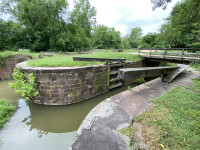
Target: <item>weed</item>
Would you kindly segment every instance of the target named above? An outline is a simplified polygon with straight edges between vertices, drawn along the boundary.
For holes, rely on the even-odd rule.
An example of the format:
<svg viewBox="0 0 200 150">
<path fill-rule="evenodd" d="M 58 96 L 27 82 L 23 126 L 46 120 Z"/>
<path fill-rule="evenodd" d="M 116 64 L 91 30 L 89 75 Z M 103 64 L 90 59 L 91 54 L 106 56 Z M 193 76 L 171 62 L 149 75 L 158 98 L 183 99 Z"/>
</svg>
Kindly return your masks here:
<svg viewBox="0 0 200 150">
<path fill-rule="evenodd" d="M 28 63 L 29 66 L 40 67 L 59 67 L 63 66 L 72 67 L 79 66 L 94 65 L 105 64 L 102 62 L 96 62 L 78 61 L 73 61 L 73 57 L 78 55 L 70 56 L 55 55 L 52 57 L 47 57 L 35 60 L 30 60 Z M 124 58 L 128 61 L 133 61 L 140 60 L 140 57 L 136 55 L 132 55 L 122 52 L 124 53 L 114 53 L 109 51 L 107 52 L 98 52 L 90 54 L 85 55 L 81 55 L 81 57 L 99 58 L 104 58 L 117 59 Z"/>
<path fill-rule="evenodd" d="M 15 81 L 15 82 L 12 83 L 11 82 L 9 87 L 15 89 L 16 94 L 17 93 L 21 93 L 22 95 L 22 96 L 26 97 L 27 100 L 33 100 L 33 97 L 37 96 L 39 94 L 38 91 L 37 89 L 36 91 L 37 82 L 36 84 L 35 78 L 33 74 L 34 73 L 30 73 L 28 76 L 26 80 L 25 74 L 21 72 L 21 69 L 17 68 L 15 68 L 13 73 L 13 77 Z"/>
<path fill-rule="evenodd" d="M 151 149 L 160 149 L 162 146 L 166 149 L 199 149 L 200 138 L 199 133 L 200 135 L 200 125 L 199 127 L 200 121 L 200 96 L 198 93 L 186 90 L 184 87 L 176 87 L 154 101 L 154 108 L 144 113 L 135 120 L 139 122 L 143 125 L 143 131 L 146 137 L 149 142 Z"/>
<path fill-rule="evenodd" d="M 8 121 L 14 112 L 15 110 L 15 106 L 13 105 L 7 100 L 0 99 L 0 129 L 2 129 L 4 124 Z"/>
<path fill-rule="evenodd" d="M 129 136 L 130 141 L 129 146 L 132 147 L 133 147 L 134 142 L 133 139 L 133 135 L 134 131 L 133 126 L 129 126 L 129 127 L 119 130 L 120 133 L 127 136 L 128 138 Z"/>
<path fill-rule="evenodd" d="M 133 81 L 135 83 L 141 84 L 147 82 L 143 79 L 145 78 L 140 78 Z"/>
</svg>

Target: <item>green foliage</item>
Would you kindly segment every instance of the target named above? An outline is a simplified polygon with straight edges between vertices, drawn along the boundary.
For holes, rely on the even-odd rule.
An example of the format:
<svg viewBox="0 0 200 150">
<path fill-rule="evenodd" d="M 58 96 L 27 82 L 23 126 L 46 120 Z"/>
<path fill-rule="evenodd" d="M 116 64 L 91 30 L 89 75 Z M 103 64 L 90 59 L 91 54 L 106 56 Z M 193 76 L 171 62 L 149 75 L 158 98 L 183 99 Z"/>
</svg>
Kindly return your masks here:
<svg viewBox="0 0 200 150">
<path fill-rule="evenodd" d="M 130 141 L 129 146 L 132 147 L 133 147 L 134 142 L 133 139 L 133 135 L 134 131 L 133 126 L 129 126 L 129 127 L 119 130 L 120 133 L 127 136 L 128 138 L 129 136 Z"/>
<path fill-rule="evenodd" d="M 73 102 L 77 102 L 76 92 L 76 88 L 73 88 L 73 92 L 72 93 L 73 99 L 71 103 Z"/>
<path fill-rule="evenodd" d="M 200 71 L 200 63 L 194 63 L 196 64 L 192 64 L 191 67 L 196 69 L 196 70 Z"/>
<path fill-rule="evenodd" d="M 121 41 L 120 33 L 116 31 L 115 30 L 114 28 L 110 28 L 106 26 L 102 25 L 98 25 L 95 29 L 93 35 L 93 46 L 94 48 L 103 49 L 116 49 L 121 48 L 122 44 Z"/>
<path fill-rule="evenodd" d="M 200 78 L 196 78 L 195 80 L 194 78 L 193 85 L 194 83 L 193 88 L 195 91 L 199 91 L 200 93 Z"/>
<path fill-rule="evenodd" d="M 65 23 L 63 20 L 62 16 L 64 12 L 65 11 L 63 10 L 67 8 L 67 4 L 65 0 L 54 0 L 56 1 L 48 0 L 49 1 L 43 0 L 33 0 L 35 1 L 24 0 L 20 1 L 16 0 L 3 0 L 2 5 L 3 10 L 4 8 L 4 12 L 10 13 L 12 15 L 22 24 L 25 26 L 24 31 L 25 32 L 24 37 L 28 37 L 28 41 L 30 41 L 31 45 L 30 44 L 30 49 L 37 50 L 41 50 L 48 49 L 51 47 L 56 47 L 56 46 L 61 43 L 57 43 L 57 38 L 61 33 L 65 33 L 63 26 Z"/>
<path fill-rule="evenodd" d="M 135 83 L 141 84 L 147 82 L 143 79 L 145 78 L 140 78 L 133 81 Z"/>
<path fill-rule="evenodd" d="M 151 1 L 153 5 L 152 9 L 155 10 L 157 8 L 162 7 L 162 9 L 166 9 L 168 3 L 172 1 L 173 0 L 151 0 Z"/>
<path fill-rule="evenodd" d="M 156 42 L 157 34 L 155 33 L 149 33 L 143 37 L 142 38 L 141 44 L 142 43 L 141 47 L 144 48 L 150 48 L 154 47 L 157 43 Z"/>
<path fill-rule="evenodd" d="M 96 14 L 96 9 L 90 5 L 89 0 L 81 0 L 75 1 L 74 8 L 71 12 L 67 11 L 68 7 L 67 1 L 63 0 L 33 0 L 35 1 L 24 0 L 20 1 L 16 0 L 2 0 L 0 8 L 2 12 L 11 14 L 17 20 L 18 24 L 16 23 L 19 27 L 17 28 L 4 23 L 6 26 L 0 26 L 0 32 L 5 30 L 5 34 L 0 35 L 0 42 L 5 43 L 5 39 L 8 43 L 12 43 L 19 48 L 23 48 L 23 44 L 30 49 L 36 51 L 42 51 L 46 50 L 57 51 L 63 50 L 62 51 L 78 48 L 87 48 L 91 47 L 91 34 L 93 26 L 96 22 L 95 18 Z M 17 33 L 17 36 L 10 34 L 11 30 Z M 14 36 L 14 37 L 10 40 L 10 36 Z M 14 44 L 19 41 L 19 45 Z M 7 35 L 7 27 L 9 31 Z M 7 47 L 2 47 L 3 50 Z M 2 20 L 0 24 L 1 25 Z M 20 31 L 17 30 L 20 29 Z"/>
<path fill-rule="evenodd" d="M 6 58 L 7 58 L 12 54 L 9 52 L 2 52 L 4 53 L 0 52 L 0 67 L 3 67 L 5 63 Z"/>
<path fill-rule="evenodd" d="M 56 55 L 52 57 L 47 57 L 39 59 L 34 60 L 30 60 L 28 63 L 29 66 L 42 67 L 53 67 L 66 66 L 71 67 L 80 66 L 93 65 L 104 64 L 101 62 L 96 62 L 78 61 L 73 61 L 73 57 L 75 56 L 62 56 Z M 120 53 L 116 53 L 108 51 L 109 52 L 98 52 L 90 54 L 85 55 L 81 55 L 81 57 L 99 58 L 104 58 L 117 59 L 124 58 L 128 61 L 135 61 L 140 60 L 140 57 L 136 55 L 133 55 L 127 54 L 124 52 Z"/>
<path fill-rule="evenodd" d="M 0 129 L 2 129 L 4 124 L 8 121 L 14 112 L 16 108 L 14 108 L 16 107 L 7 100 L 0 99 Z"/>
<path fill-rule="evenodd" d="M 25 35 L 25 28 L 19 23 L 14 22 L 9 20 L 7 21 L 3 21 L 1 18 L 0 21 L 0 51 L 3 50 L 17 50 L 19 48 L 28 48 L 29 44 L 30 45 L 26 36 Z"/>
<path fill-rule="evenodd" d="M 132 48 L 136 48 L 140 45 L 142 37 L 142 29 L 139 27 L 134 28 L 132 29 L 128 39 L 130 47 Z"/>
<path fill-rule="evenodd" d="M 92 29 L 96 22 L 96 11 L 95 7 L 91 7 L 89 0 L 77 0 L 74 5 L 75 5 L 70 17 L 69 18 L 70 23 L 68 24 L 67 29 L 68 33 L 67 36 L 66 45 L 69 49 L 82 48 L 89 48 L 93 45 L 90 44 L 92 43 L 91 39 L 92 35 L 91 33 L 93 29 Z"/>
<path fill-rule="evenodd" d="M 33 74 L 34 73 L 30 73 L 27 78 L 26 80 L 25 74 L 21 72 L 21 69 L 17 68 L 15 68 L 13 73 L 13 77 L 15 81 L 14 83 L 10 83 L 10 88 L 14 88 L 16 93 L 21 93 L 22 96 L 26 97 L 27 100 L 33 100 L 34 97 L 38 95 L 38 90 L 36 90 L 37 82 L 36 84 L 35 78 Z"/>
<path fill-rule="evenodd" d="M 129 86 L 127 86 L 127 89 L 131 91 L 132 88 Z"/>
<path fill-rule="evenodd" d="M 199 149 L 200 135 L 199 137 L 200 131 L 200 97 L 199 93 L 187 90 L 182 87 L 176 87 L 164 95 L 153 101 L 155 105 L 154 108 L 142 114 L 137 120 L 143 125 L 143 129 L 144 133 L 148 139 L 149 144 L 152 149 L 160 149 L 161 144 L 165 149 Z"/>
<path fill-rule="evenodd" d="M 9 56 L 17 54 L 28 54 L 32 56 L 33 57 L 39 57 L 37 56 L 41 53 L 35 53 L 23 52 L 9 51 L 2 51 L 4 52 L 0 52 L 0 67 L 3 67 L 5 63 L 5 61 L 8 57 L 9 59 Z"/>
<path fill-rule="evenodd" d="M 167 18 L 167 22 L 161 27 L 159 36 L 158 37 L 160 45 L 162 45 L 167 48 L 168 48 L 170 44 L 170 47 L 179 47 L 200 48 L 200 10 L 199 12 L 200 5 L 200 1 L 198 0 L 184 0 L 184 1 L 177 3 L 173 9 L 170 16 Z"/>
</svg>

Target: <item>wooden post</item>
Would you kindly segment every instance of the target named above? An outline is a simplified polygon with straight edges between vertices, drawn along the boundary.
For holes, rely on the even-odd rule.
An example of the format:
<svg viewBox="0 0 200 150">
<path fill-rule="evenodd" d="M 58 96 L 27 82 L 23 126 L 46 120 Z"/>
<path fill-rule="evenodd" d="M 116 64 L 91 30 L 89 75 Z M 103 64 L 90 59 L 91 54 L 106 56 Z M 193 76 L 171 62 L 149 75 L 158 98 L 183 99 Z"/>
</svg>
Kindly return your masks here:
<svg viewBox="0 0 200 150">
<path fill-rule="evenodd" d="M 140 47 L 139 49 L 139 57 L 140 55 Z"/>
<path fill-rule="evenodd" d="M 166 52 L 166 48 L 164 51 L 163 58 L 165 58 Z"/>
<path fill-rule="evenodd" d="M 184 49 L 182 49 L 181 58 L 182 61 L 184 54 Z"/>
<path fill-rule="evenodd" d="M 151 48 L 150 50 L 150 59 L 151 57 Z"/>
<path fill-rule="evenodd" d="M 107 87 L 109 90 L 110 82 L 110 71 L 109 62 L 107 62 Z"/>
</svg>

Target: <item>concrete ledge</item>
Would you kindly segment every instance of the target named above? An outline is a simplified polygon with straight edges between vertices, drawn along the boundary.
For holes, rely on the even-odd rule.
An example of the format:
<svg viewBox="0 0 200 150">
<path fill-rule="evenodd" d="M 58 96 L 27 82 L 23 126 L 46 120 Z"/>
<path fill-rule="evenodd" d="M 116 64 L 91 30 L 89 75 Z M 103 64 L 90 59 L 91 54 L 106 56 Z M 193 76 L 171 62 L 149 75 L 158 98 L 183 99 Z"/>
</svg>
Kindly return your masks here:
<svg viewBox="0 0 200 150">
<path fill-rule="evenodd" d="M 170 84 L 166 84 L 161 81 L 161 77 L 131 89 L 115 95 L 105 100 L 92 109 L 86 117 L 80 126 L 75 137 L 70 149 L 75 150 L 87 150 L 85 149 L 94 150 L 130 150 L 129 143 L 129 139 L 123 135 L 122 135 L 117 131 L 131 125 L 135 117 L 136 117 L 146 110 L 154 106 L 150 99 L 155 99 L 163 94 L 167 91 L 176 86 L 182 85 L 183 86 L 192 86 L 192 79 L 198 77 L 198 74 L 193 74 L 188 72 L 184 72 L 178 76 L 179 77 Z"/>
</svg>

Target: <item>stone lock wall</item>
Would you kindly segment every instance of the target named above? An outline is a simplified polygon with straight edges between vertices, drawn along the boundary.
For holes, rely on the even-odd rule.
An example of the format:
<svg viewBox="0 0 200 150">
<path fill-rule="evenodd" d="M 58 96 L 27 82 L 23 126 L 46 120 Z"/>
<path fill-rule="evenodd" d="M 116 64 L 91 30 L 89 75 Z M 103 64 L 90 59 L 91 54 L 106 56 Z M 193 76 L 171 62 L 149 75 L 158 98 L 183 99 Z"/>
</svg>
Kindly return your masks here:
<svg viewBox="0 0 200 150">
<path fill-rule="evenodd" d="M 39 92 L 39 96 L 35 97 L 34 103 L 48 105 L 66 105 L 75 103 L 80 102 L 95 96 L 99 95 L 108 91 L 107 82 L 107 74 L 108 76 L 107 69 L 108 69 L 106 65 L 96 66 L 73 67 L 51 67 L 45 68 L 47 67 L 39 67 L 35 68 L 26 66 L 26 62 L 24 62 L 17 65 L 21 67 L 22 72 L 28 76 L 28 74 L 33 73 L 36 78 L 36 81 L 38 84 L 37 88 Z M 133 67 L 138 67 L 143 64 L 140 62 L 128 62 L 126 66 Z"/>
<path fill-rule="evenodd" d="M 0 66 L 0 80 L 11 79 L 12 79 L 13 70 L 18 63 L 31 59 L 32 59 L 32 56 L 28 55 L 20 54 L 15 54 L 17 55 L 12 55 L 5 59 L 5 61 L 3 65 L 4 66 Z"/>
</svg>

